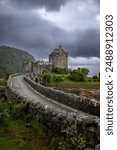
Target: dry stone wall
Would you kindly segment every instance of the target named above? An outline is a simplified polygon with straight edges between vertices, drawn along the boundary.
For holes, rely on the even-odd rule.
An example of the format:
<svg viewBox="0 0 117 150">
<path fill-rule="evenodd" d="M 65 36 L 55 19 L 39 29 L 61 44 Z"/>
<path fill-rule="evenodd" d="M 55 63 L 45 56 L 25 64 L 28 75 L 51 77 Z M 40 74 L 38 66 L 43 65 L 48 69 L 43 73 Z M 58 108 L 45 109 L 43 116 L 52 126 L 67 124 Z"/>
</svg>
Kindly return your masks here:
<svg viewBox="0 0 117 150">
<path fill-rule="evenodd" d="M 99 102 L 93 99 L 91 99 L 84 97 L 78 96 L 68 93 L 62 92 L 64 91 L 57 90 L 47 87 L 46 87 L 31 80 L 29 79 L 31 78 L 24 77 L 24 80 L 34 89 L 38 92 L 39 92 L 44 95 L 54 100 L 62 103 L 66 105 L 82 111 L 93 115 L 98 116 L 100 115 L 100 106 Z"/>
<path fill-rule="evenodd" d="M 7 87 L 6 94 L 8 98 L 13 100 L 16 102 L 25 102 L 23 103 L 30 101 L 29 106 L 29 113 L 32 114 L 33 117 L 39 121 L 42 122 L 45 127 L 48 134 L 51 135 L 56 135 L 66 139 L 67 138 L 75 136 L 79 134 L 81 134 L 87 139 L 95 145 L 99 143 L 100 139 L 100 127 L 99 118 L 95 116 L 87 116 L 83 117 L 81 114 L 71 113 L 61 112 L 60 110 L 56 110 L 43 104 L 38 102 L 38 103 L 31 102 L 31 100 L 29 100 L 22 96 L 16 91 L 13 88 L 11 82 L 13 76 L 11 76 L 8 81 L 8 85 Z M 75 129 L 74 127 L 75 124 Z M 30 81 L 29 79 L 28 81 Z M 26 81 L 26 78 L 25 79 Z"/>
</svg>

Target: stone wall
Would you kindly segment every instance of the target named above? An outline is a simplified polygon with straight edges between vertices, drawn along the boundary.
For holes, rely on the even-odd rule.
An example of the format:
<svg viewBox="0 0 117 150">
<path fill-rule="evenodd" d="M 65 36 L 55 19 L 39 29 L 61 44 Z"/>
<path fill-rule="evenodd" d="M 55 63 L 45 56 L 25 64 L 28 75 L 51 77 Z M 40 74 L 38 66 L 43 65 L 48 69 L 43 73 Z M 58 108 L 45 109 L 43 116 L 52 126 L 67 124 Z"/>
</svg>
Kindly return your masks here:
<svg viewBox="0 0 117 150">
<path fill-rule="evenodd" d="M 46 132 L 50 135 L 56 135 L 66 139 L 67 138 L 75 136 L 78 134 L 82 134 L 84 137 L 95 145 L 99 143 L 100 139 L 100 129 L 99 118 L 95 116 L 89 117 L 91 116 L 84 117 L 80 114 L 73 113 L 69 113 L 61 112 L 60 110 L 56 110 L 46 106 L 43 104 L 38 102 L 38 103 L 31 102 L 31 101 L 22 96 L 16 91 L 12 87 L 11 80 L 13 76 L 9 78 L 7 87 L 6 94 L 8 98 L 13 100 L 16 102 L 25 102 L 30 101 L 29 106 L 29 113 L 31 113 L 33 117 L 41 122 L 42 122 L 46 129 Z"/>
<path fill-rule="evenodd" d="M 47 87 L 44 86 L 40 84 L 38 84 L 26 77 L 24 77 L 24 80 L 34 89 L 38 92 L 39 92 L 44 95 L 54 100 L 62 103 L 66 105 L 82 111 L 93 115 L 99 116 L 100 114 L 100 106 L 99 102 L 95 101 L 97 100 L 87 98 L 85 97 L 77 96 L 72 94 L 66 93 L 62 91 L 57 90 Z"/>
</svg>

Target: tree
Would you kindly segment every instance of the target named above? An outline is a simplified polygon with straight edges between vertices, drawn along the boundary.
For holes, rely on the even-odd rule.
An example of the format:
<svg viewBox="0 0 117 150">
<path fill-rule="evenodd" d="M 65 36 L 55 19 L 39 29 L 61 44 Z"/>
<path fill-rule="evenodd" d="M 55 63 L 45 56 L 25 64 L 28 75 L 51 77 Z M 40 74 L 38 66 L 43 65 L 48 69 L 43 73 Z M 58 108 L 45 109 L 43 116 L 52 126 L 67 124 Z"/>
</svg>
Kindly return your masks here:
<svg viewBox="0 0 117 150">
<path fill-rule="evenodd" d="M 86 68 L 77 68 L 79 69 L 75 69 L 71 71 L 70 72 L 69 77 L 68 77 L 70 80 L 78 82 L 79 81 L 84 81 L 86 76 L 88 75 L 89 70 Z"/>
<path fill-rule="evenodd" d="M 85 78 L 88 74 L 89 72 L 89 69 L 87 68 L 81 68 L 80 72 L 81 72 L 83 76 L 84 74 Z"/>
<path fill-rule="evenodd" d="M 57 68 L 53 68 L 52 70 L 54 73 L 61 74 L 67 74 L 68 72 L 68 70 L 66 69 L 64 69 L 56 67 Z"/>
<path fill-rule="evenodd" d="M 45 71 L 43 74 L 42 79 L 42 81 L 44 84 L 49 83 L 51 82 L 52 76 L 49 72 Z"/>
</svg>

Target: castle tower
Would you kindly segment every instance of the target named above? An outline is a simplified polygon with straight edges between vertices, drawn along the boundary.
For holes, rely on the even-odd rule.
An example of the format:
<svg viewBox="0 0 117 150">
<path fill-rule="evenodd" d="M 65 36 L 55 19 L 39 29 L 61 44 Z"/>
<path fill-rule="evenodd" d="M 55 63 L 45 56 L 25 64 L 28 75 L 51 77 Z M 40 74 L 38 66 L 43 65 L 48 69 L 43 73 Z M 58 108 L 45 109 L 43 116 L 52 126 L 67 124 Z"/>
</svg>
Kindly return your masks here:
<svg viewBox="0 0 117 150">
<path fill-rule="evenodd" d="M 65 50 L 61 47 L 63 46 L 59 46 L 59 47 L 54 49 L 53 51 L 49 56 L 49 62 L 52 63 L 54 68 L 57 67 L 57 68 L 66 69 L 68 68 L 68 53 L 64 51 Z"/>
</svg>

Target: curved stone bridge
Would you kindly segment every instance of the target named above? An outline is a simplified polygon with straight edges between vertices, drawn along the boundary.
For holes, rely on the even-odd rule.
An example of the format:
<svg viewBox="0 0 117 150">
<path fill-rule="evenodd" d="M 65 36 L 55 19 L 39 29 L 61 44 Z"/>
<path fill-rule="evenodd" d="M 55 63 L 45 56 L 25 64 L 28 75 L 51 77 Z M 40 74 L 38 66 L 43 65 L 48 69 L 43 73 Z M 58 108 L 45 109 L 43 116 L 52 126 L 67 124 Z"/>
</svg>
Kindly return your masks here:
<svg viewBox="0 0 117 150">
<path fill-rule="evenodd" d="M 33 104 L 30 106 L 31 111 L 30 111 L 34 116 L 36 118 L 42 121 L 48 129 L 46 130 L 52 130 L 50 131 L 55 132 L 54 129 L 53 131 L 54 125 L 59 126 L 60 130 L 61 131 L 55 131 L 57 132 L 61 132 L 62 135 L 62 132 L 63 128 L 66 128 L 71 126 L 71 121 L 75 120 L 75 122 L 77 126 L 77 131 L 78 133 L 82 133 L 85 136 L 91 141 L 93 141 L 94 144 L 98 144 L 99 143 L 100 125 L 100 121 L 98 117 L 84 112 L 66 105 L 59 102 L 46 97 L 35 90 L 24 80 L 24 75 L 13 75 L 13 76 L 9 78 L 8 83 L 7 96 L 11 97 L 14 99 L 22 100 L 22 99 L 26 100 L 30 100 Z M 57 127 L 55 127 L 55 130 L 58 130 Z M 91 105 L 96 103 L 94 103 L 92 101 Z M 40 93 L 43 93 L 43 89 L 42 87 L 42 92 Z M 33 83 L 34 85 L 37 83 Z M 58 123 L 60 120 L 60 124 Z"/>
<path fill-rule="evenodd" d="M 13 77 L 11 80 L 11 87 L 15 89 L 13 90 L 16 90 L 19 94 L 28 99 L 34 102 L 35 104 L 35 102 L 39 102 L 45 105 L 47 106 L 45 107 L 50 107 L 56 109 L 58 109 L 62 111 L 69 112 L 74 112 L 80 114 L 84 117 L 91 116 L 90 114 L 82 112 L 83 111 L 78 110 L 63 104 L 59 102 L 57 102 L 51 99 L 46 97 L 47 96 L 44 96 L 33 89 L 29 84 L 25 82 L 23 78 L 25 77 L 22 75 L 19 76 Z"/>
<path fill-rule="evenodd" d="M 28 84 L 23 80 L 23 77 L 25 76 L 21 75 L 21 76 L 17 76 L 13 78 L 12 77 L 11 83 L 12 87 L 20 94 L 26 98 L 34 102 L 39 102 L 45 105 L 47 106 L 45 107 L 53 107 L 55 109 L 59 109 L 63 111 L 72 112 L 81 112 L 77 110 L 70 107 L 64 105 L 60 103 L 48 98 L 37 92 Z"/>
</svg>

